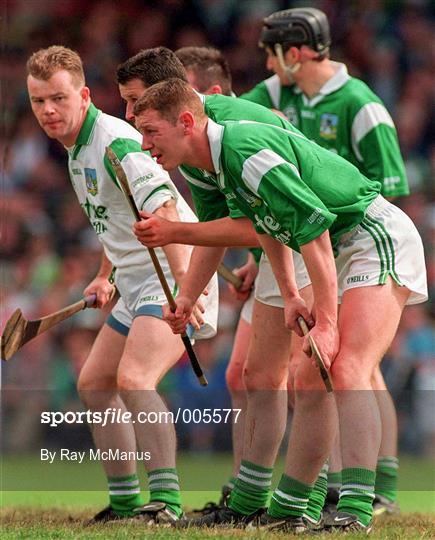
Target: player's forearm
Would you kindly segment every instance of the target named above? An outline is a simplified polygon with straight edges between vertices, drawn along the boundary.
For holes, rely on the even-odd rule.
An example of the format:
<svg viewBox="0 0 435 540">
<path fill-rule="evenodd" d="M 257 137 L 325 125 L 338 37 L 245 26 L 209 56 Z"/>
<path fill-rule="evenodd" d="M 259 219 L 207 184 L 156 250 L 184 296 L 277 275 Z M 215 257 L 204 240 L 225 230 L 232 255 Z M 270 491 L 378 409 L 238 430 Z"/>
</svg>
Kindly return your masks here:
<svg viewBox="0 0 435 540">
<path fill-rule="evenodd" d="M 301 252 L 311 280 L 314 296 L 316 319 L 316 324 L 325 324 L 333 326 L 337 325 L 337 317 L 338 313 L 337 302 L 338 295 L 337 288 L 337 279 L 336 270 L 332 248 L 328 230 L 307 244 L 301 246 Z"/>
<path fill-rule="evenodd" d="M 225 248 L 219 247 L 210 247 L 198 246 L 193 249 L 188 270 L 181 283 L 179 295 L 191 298 L 193 302 L 197 300 L 208 284 L 222 259 L 225 252 Z"/>
<path fill-rule="evenodd" d="M 268 258 L 272 267 L 276 279 L 282 295 L 284 299 L 291 299 L 299 294 L 296 282 L 293 261 L 292 250 L 276 240 L 272 237 L 266 234 L 259 235 L 257 235 L 262 247 Z"/>
<path fill-rule="evenodd" d="M 248 218 L 241 218 L 233 219 L 229 217 L 225 217 L 217 220 L 197 223 L 189 223 L 185 222 L 178 224 L 174 236 L 174 242 L 199 246 L 222 247 L 258 247 L 259 245 L 256 234 L 251 222 Z"/>
<path fill-rule="evenodd" d="M 169 244 L 162 247 L 163 251 L 165 252 L 172 275 L 177 283 L 181 283 L 182 280 L 187 270 L 190 256 L 190 249 L 187 245 L 177 244 Z M 164 203 L 162 207 L 158 208 L 154 213 L 167 220 L 175 222 L 180 222 L 180 218 L 177 210 L 175 201 L 172 199 Z"/>
<path fill-rule="evenodd" d="M 103 248 L 100 264 L 100 266 L 96 276 L 97 277 L 108 279 L 110 277 L 113 267 L 112 263 L 111 262 L 107 257 Z"/>
<path fill-rule="evenodd" d="M 162 247 L 166 255 L 171 272 L 177 284 L 181 283 L 186 273 L 188 267 L 190 254 L 190 250 L 187 245 L 175 244 L 170 244 Z"/>
</svg>

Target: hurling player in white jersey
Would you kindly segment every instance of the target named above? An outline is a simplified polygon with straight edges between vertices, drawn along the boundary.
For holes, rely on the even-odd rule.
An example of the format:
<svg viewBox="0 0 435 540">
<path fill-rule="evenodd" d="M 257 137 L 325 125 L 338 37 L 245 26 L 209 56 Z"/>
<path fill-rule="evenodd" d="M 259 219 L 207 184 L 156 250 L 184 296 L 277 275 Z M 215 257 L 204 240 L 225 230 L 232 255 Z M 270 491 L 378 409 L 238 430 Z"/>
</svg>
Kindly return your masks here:
<svg viewBox="0 0 435 540">
<path fill-rule="evenodd" d="M 120 298 L 99 333 L 79 377 L 78 390 L 85 407 L 93 411 L 103 411 L 109 408 L 130 412 L 133 420 L 141 412 L 165 413 L 167 408 L 156 389 L 158 383 L 184 352 L 183 344 L 162 319 L 162 305 L 166 300 L 148 253 L 132 234 L 134 218 L 118 183 L 112 167 L 105 156 L 105 147 L 110 146 L 120 160 L 129 180 L 136 203 L 139 208 L 173 220 L 196 221 L 196 217 L 182 198 L 167 174 L 146 152 L 141 151 L 141 135 L 125 121 L 104 114 L 91 103 L 90 90 L 86 87 L 82 63 L 77 53 L 63 46 L 53 46 L 35 53 L 28 59 L 28 91 L 33 112 L 46 134 L 62 143 L 68 152 L 70 178 L 80 203 L 103 245 L 101 265 L 96 276 L 84 291 L 85 295 L 96 294 L 98 307 L 103 307 L 110 299 L 113 287 L 108 278 L 115 269 L 115 282 Z M 108 480 L 110 501 L 108 506 L 90 521 L 100 523 L 127 518 L 136 518 L 150 524 L 166 524 L 176 522 L 182 514 L 179 483 L 176 466 L 176 437 L 172 423 L 134 423 L 93 424 L 92 433 L 96 447 L 102 451 L 122 452 L 128 459 L 103 460 L 103 464 Z M 191 247 L 173 244 L 156 251 L 168 282 L 174 293 L 188 266 Z M 191 320 L 195 338 L 214 336 L 216 330 L 217 316 L 217 281 L 215 276 L 208 286 L 208 293 Z M 144 505 L 141 497 L 135 457 L 148 455 L 144 462 L 148 474 L 150 502 Z"/>
</svg>

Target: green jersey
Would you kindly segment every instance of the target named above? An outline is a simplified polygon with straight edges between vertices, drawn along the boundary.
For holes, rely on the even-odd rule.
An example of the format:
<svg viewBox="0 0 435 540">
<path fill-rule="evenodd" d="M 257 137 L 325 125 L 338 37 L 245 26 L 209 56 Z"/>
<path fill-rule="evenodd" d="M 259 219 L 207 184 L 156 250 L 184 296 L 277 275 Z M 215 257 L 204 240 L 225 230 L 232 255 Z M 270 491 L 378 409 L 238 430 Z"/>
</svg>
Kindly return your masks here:
<svg viewBox="0 0 435 540">
<path fill-rule="evenodd" d="M 183 165 L 178 168 L 186 180 L 191 192 L 197 215 L 200 221 L 209 221 L 228 216 L 235 218 L 245 217 L 243 213 L 231 200 L 226 200 L 216 185 L 215 175 L 203 170 Z M 254 103 L 249 103 L 243 100 L 218 94 L 204 96 L 200 94 L 207 116 L 216 122 L 243 120 L 252 120 L 282 127 L 299 133 L 300 132 L 285 120 L 274 113 L 269 109 Z"/>
<path fill-rule="evenodd" d="M 241 210 L 252 221 L 258 233 L 267 233 L 282 243 L 300 252 L 300 247 L 316 238 L 329 228 L 333 248 L 337 245 L 341 235 L 355 227 L 362 221 L 367 207 L 379 194 L 380 184 L 365 177 L 350 163 L 320 147 L 293 129 L 251 121 L 222 122 L 218 124 L 209 118 L 207 131 L 215 174 L 210 176 L 225 198 Z"/>
<path fill-rule="evenodd" d="M 279 77 L 275 75 L 257 85 L 250 91 L 242 95 L 241 98 L 281 111 L 287 116 L 291 123 L 301 130 L 307 137 L 327 149 L 338 154 L 355 165 L 364 175 L 381 183 L 382 187 L 381 191 L 384 196 L 392 197 L 410 194 L 404 166 L 399 147 L 397 135 L 393 121 L 380 99 L 360 80 L 349 76 L 345 65 L 332 62 L 337 69 L 335 75 L 329 79 L 315 96 L 309 100 L 298 86 L 282 86 Z"/>
</svg>

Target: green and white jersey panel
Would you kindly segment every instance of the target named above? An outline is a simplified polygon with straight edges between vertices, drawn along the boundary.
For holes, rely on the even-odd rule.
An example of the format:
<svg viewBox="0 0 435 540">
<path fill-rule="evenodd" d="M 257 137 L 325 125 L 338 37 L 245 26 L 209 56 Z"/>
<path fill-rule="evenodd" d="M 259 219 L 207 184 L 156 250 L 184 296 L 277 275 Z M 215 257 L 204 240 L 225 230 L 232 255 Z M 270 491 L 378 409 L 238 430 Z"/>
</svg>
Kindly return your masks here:
<svg viewBox="0 0 435 540">
<path fill-rule="evenodd" d="M 208 136 L 216 175 L 215 184 L 229 201 L 237 206 L 253 223 L 259 233 L 268 233 L 279 241 L 299 251 L 300 246 L 313 240 L 329 228 L 333 246 L 343 233 L 353 228 L 363 219 L 365 210 L 372 200 L 379 194 L 380 184 L 367 179 L 350 163 L 320 147 L 298 132 L 277 126 L 248 121 L 215 123 L 210 119 L 208 125 Z"/>
<path fill-rule="evenodd" d="M 382 194 L 387 197 L 392 197 L 410 194 L 404 166 L 399 147 L 397 133 L 392 119 L 382 102 L 361 80 L 349 76 L 345 65 L 333 62 L 336 72 L 313 98 L 309 99 L 297 86 L 282 86 L 277 75 L 272 76 L 241 97 L 268 107 L 276 108 L 283 112 L 291 122 L 309 138 L 325 148 L 340 155 L 355 165 L 366 177 L 379 181 L 382 186 Z"/>
<path fill-rule="evenodd" d="M 208 221 L 228 216 L 234 218 L 243 217 L 244 215 L 231 200 L 226 200 L 216 185 L 213 175 L 206 171 L 182 165 L 179 169 L 187 181 L 191 192 L 197 214 L 200 221 Z M 215 122 L 245 120 L 252 120 L 282 127 L 300 133 L 285 120 L 279 117 L 268 108 L 233 97 L 216 94 L 207 96 L 199 94 L 204 106 L 205 113 Z"/>
<path fill-rule="evenodd" d="M 131 190 L 138 208 L 152 213 L 166 201 L 172 198 L 176 201 L 181 221 L 196 221 L 195 215 L 179 193 L 168 175 L 151 157 L 148 152 L 141 151 L 141 135 L 134 128 L 124 121 L 103 113 L 91 104 L 74 147 L 68 149 L 70 178 L 80 203 L 104 247 L 107 257 L 118 270 L 135 266 L 141 266 L 143 271 L 153 272 L 152 264 L 148 253 L 138 241 L 131 230 L 134 220 L 130 207 L 119 185 L 112 167 L 105 155 L 105 147 L 110 147 L 118 157 L 130 183 Z M 162 249 L 156 250 L 163 265 L 168 265 Z"/>
</svg>

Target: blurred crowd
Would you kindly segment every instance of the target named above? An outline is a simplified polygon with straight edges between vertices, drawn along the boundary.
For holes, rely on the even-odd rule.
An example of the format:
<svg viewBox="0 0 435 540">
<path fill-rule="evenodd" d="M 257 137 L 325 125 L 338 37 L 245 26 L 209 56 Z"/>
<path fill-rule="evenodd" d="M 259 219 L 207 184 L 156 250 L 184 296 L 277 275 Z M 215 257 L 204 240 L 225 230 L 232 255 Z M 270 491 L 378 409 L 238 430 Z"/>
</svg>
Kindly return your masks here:
<svg viewBox="0 0 435 540">
<path fill-rule="evenodd" d="M 162 45 L 175 49 L 190 45 L 212 45 L 223 50 L 232 70 L 234 91 L 241 94 L 266 77 L 264 52 L 257 47 L 262 18 L 276 10 L 307 5 L 322 9 L 329 16 L 333 41 L 331 57 L 347 63 L 350 73 L 365 80 L 383 100 L 396 122 L 412 195 L 395 202 L 416 222 L 426 249 L 431 299 L 427 304 L 406 308 L 396 339 L 382 366 L 399 411 L 401 450 L 429 455 L 435 446 L 435 302 L 435 216 L 434 35 L 434 4 L 426 0 L 322 0 L 309 2 L 269 0 L 112 0 L 6 0 L 3 20 L 6 27 L 6 43 L 0 65 L 2 85 L 1 145 L 1 261 L 1 328 L 16 307 L 20 307 L 27 319 L 38 318 L 77 300 L 93 276 L 100 259 L 100 245 L 70 186 L 64 149 L 57 142 L 48 140 L 31 113 L 25 86 L 25 62 L 32 51 L 58 43 L 76 49 L 82 57 L 94 104 L 111 115 L 123 117 L 124 111 L 115 82 L 116 65 L 142 49 Z M 78 405 L 74 382 L 106 313 L 88 309 L 26 345 L 2 370 L 4 437 L 4 450 L 25 451 L 45 436 L 35 415 L 42 410 L 67 410 Z M 230 406 L 225 389 L 225 368 L 230 354 L 240 306 L 222 282 L 219 336 L 195 346 L 210 381 L 209 389 L 200 391 L 187 363 L 183 359 L 161 384 L 171 405 L 195 408 Z M 197 450 L 229 448 L 229 426 L 180 426 L 181 446 Z M 232 267 L 242 264 L 247 254 L 240 250 L 231 250 L 226 262 Z M 190 197 L 176 170 L 172 175 L 184 197 Z"/>
</svg>

